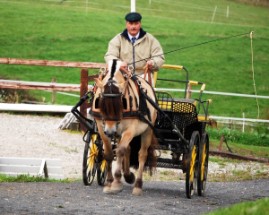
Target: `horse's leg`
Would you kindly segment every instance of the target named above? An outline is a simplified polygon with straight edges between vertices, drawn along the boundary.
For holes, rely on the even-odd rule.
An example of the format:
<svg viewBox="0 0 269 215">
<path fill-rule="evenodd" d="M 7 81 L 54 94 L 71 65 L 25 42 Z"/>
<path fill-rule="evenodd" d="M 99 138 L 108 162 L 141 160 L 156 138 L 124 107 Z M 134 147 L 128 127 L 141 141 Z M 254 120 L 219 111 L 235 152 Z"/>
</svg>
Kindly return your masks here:
<svg viewBox="0 0 269 215">
<path fill-rule="evenodd" d="M 135 180 L 135 176 L 130 170 L 130 155 L 131 151 L 130 146 L 128 146 L 126 152 L 125 157 L 124 155 L 123 165 L 123 169 L 125 181 L 130 184 L 133 184 Z"/>
<path fill-rule="evenodd" d="M 125 131 L 124 133 L 123 131 L 122 137 L 117 147 L 116 154 L 117 157 L 115 171 L 114 175 L 114 179 L 111 185 L 111 191 L 115 193 L 122 191 L 123 187 L 121 180 L 122 173 L 121 172 L 123 165 L 124 158 L 128 152 L 128 150 L 129 144 L 133 137 L 133 135 L 131 131 Z"/>
<path fill-rule="evenodd" d="M 104 144 L 104 158 L 107 162 L 107 177 L 105 185 L 103 189 L 103 192 L 106 193 L 110 193 L 111 191 L 111 184 L 113 181 L 112 168 L 113 156 L 112 147 L 110 143 L 109 142 L 108 148 L 107 146 L 106 148 L 107 144 Z"/>
<path fill-rule="evenodd" d="M 148 148 L 150 147 L 153 135 L 152 130 L 153 129 L 149 128 L 141 135 L 141 147 L 139 153 L 139 165 L 137 173 L 137 177 L 135 183 L 132 194 L 137 196 L 142 194 L 143 178 L 143 173 L 145 164 L 147 160 L 148 152 Z"/>
<path fill-rule="evenodd" d="M 104 133 L 101 124 L 101 122 L 96 120 L 98 128 L 98 131 L 100 135 L 103 142 L 104 155 L 103 153 L 104 158 L 107 162 L 107 177 L 106 182 L 104 186 L 103 191 L 105 193 L 110 193 L 111 184 L 113 181 L 112 168 L 112 164 L 114 157 L 112 149 L 111 141 Z"/>
</svg>

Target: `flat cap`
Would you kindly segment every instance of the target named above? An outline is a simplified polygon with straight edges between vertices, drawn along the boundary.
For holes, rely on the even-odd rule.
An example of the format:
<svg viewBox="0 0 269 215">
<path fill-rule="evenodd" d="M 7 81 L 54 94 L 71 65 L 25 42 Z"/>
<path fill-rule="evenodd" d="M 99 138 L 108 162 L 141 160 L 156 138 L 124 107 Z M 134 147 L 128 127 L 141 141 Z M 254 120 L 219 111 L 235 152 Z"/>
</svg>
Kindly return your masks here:
<svg viewBox="0 0 269 215">
<path fill-rule="evenodd" d="M 125 16 L 125 20 L 130 22 L 141 21 L 142 17 L 139 13 L 135 12 L 131 12 L 129 13 Z"/>
</svg>

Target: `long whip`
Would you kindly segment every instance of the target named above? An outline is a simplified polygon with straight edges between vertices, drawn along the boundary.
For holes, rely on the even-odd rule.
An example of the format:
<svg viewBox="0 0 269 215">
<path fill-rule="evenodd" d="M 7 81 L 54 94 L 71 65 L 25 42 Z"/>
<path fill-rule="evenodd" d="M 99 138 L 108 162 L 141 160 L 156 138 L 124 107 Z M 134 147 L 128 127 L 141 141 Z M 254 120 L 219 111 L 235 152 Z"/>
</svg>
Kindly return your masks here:
<svg viewBox="0 0 269 215">
<path fill-rule="evenodd" d="M 164 53 L 152 56 L 149 58 L 145 58 L 134 62 L 135 63 L 143 61 L 154 57 L 158 57 L 160 56 L 169 54 L 175 52 L 180 51 L 182 50 L 191 48 L 203 45 L 210 43 L 219 41 L 226 40 L 233 38 L 242 36 L 251 34 L 249 32 L 247 33 L 239 34 L 217 39 L 207 41 L 196 44 L 191 45 L 175 49 Z M 133 64 L 133 62 L 131 63 L 127 65 L 129 65 Z"/>
</svg>

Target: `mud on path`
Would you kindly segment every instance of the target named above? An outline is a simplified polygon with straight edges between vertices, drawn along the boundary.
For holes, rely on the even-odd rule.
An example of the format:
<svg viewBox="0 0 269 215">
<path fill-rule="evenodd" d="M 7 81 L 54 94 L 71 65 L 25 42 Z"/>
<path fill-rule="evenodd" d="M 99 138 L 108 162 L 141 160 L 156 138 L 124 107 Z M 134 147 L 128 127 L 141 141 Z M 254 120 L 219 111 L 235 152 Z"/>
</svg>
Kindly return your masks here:
<svg viewBox="0 0 269 215">
<path fill-rule="evenodd" d="M 105 215 L 110 214 L 114 215 L 124 214 L 128 215 L 135 214 L 159 215 L 182 214 L 203 214 L 216 209 L 240 202 L 254 200 L 269 196 L 268 180 L 261 180 L 238 182 L 209 182 L 206 197 L 199 197 L 195 194 L 192 199 L 185 198 L 184 181 L 174 182 L 163 182 L 149 181 L 144 183 L 144 190 L 143 195 L 139 197 L 131 195 L 131 185 L 124 184 L 124 189 L 121 193 L 110 195 L 102 193 L 102 187 L 98 186 L 96 182 L 86 188 L 81 182 L 67 183 L 0 183 L 0 214 L 92 214 Z"/>
</svg>

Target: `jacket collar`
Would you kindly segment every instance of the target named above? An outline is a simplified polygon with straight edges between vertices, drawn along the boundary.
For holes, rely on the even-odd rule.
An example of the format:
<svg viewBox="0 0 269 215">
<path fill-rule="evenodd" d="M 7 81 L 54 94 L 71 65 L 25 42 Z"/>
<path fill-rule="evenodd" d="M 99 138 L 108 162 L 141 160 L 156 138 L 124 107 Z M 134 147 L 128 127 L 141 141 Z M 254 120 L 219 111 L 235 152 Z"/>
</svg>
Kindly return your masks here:
<svg viewBox="0 0 269 215">
<path fill-rule="evenodd" d="M 126 28 L 121 34 L 123 37 L 129 41 L 130 41 L 127 30 Z M 145 36 L 146 35 L 146 31 L 144 31 L 141 27 L 140 31 L 138 39 L 139 39 Z"/>
</svg>

